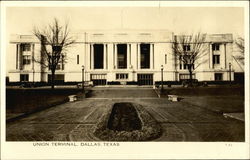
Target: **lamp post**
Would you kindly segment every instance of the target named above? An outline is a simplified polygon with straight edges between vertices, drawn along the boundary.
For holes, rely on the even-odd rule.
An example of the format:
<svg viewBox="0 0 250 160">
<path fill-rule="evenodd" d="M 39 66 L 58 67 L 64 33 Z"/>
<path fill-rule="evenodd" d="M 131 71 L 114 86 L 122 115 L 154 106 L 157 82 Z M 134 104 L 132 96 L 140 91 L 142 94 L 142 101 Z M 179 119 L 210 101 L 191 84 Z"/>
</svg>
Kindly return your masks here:
<svg viewBox="0 0 250 160">
<path fill-rule="evenodd" d="M 231 63 L 229 63 L 229 79 L 230 83 L 229 83 L 231 87 Z"/>
<path fill-rule="evenodd" d="M 161 92 L 163 92 L 163 65 L 161 65 Z"/>
<path fill-rule="evenodd" d="M 84 65 L 82 65 L 82 93 L 84 93 Z"/>
</svg>

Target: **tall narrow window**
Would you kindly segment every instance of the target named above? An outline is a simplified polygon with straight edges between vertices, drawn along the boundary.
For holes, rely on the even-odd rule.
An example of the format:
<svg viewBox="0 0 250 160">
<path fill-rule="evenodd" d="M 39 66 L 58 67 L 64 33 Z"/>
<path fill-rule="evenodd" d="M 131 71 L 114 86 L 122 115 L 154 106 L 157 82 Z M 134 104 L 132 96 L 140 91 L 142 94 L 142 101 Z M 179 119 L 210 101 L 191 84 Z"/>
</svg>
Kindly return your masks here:
<svg viewBox="0 0 250 160">
<path fill-rule="evenodd" d="M 183 48 L 184 51 L 190 51 L 190 45 L 184 45 Z"/>
<path fill-rule="evenodd" d="M 31 51 L 31 44 L 27 43 L 23 44 L 22 45 L 22 51 Z"/>
<path fill-rule="evenodd" d="M 64 70 L 64 55 L 59 56 L 61 55 L 57 56 L 54 56 L 53 58 L 54 60 L 59 59 L 57 64 L 58 65 L 54 66 L 56 70 Z M 51 70 L 53 66 L 51 63 L 48 67 L 49 69 L 50 70 Z M 52 64 L 52 56 L 49 56 L 50 61 Z"/>
<path fill-rule="evenodd" d="M 215 81 L 222 81 L 223 80 L 222 77 L 222 73 L 215 73 L 214 78 L 215 76 Z"/>
<path fill-rule="evenodd" d="M 182 55 L 180 55 L 179 58 L 179 65 L 180 69 L 182 69 L 182 65 L 183 61 L 182 60 Z"/>
<path fill-rule="evenodd" d="M 212 43 L 212 50 L 215 51 L 219 51 L 220 49 L 220 45 L 218 43 L 214 43 L 213 45 Z"/>
<path fill-rule="evenodd" d="M 150 68 L 150 44 L 141 44 L 140 46 L 141 60 L 140 58 L 141 65 L 142 70 L 144 68 Z"/>
<path fill-rule="evenodd" d="M 213 55 L 213 64 L 220 64 L 220 55 Z"/>
<path fill-rule="evenodd" d="M 20 80 L 21 82 L 25 82 L 29 81 L 29 74 L 21 74 L 20 76 Z"/>
<path fill-rule="evenodd" d="M 104 45 L 102 44 L 94 44 L 94 69 L 103 69 L 104 51 Z"/>
<path fill-rule="evenodd" d="M 23 65 L 29 65 L 31 62 L 31 56 L 29 55 L 24 55 L 22 59 L 23 61 Z"/>
<path fill-rule="evenodd" d="M 127 67 L 127 44 L 118 44 L 117 47 L 117 51 L 118 69 L 128 68 Z"/>
<path fill-rule="evenodd" d="M 79 55 L 77 55 L 77 64 L 79 64 Z"/>
<path fill-rule="evenodd" d="M 167 64 L 167 54 L 165 54 L 165 64 Z"/>
<path fill-rule="evenodd" d="M 62 61 L 61 59 L 62 70 L 64 70 L 64 67 L 65 55 L 62 55 L 61 57 Z"/>
</svg>

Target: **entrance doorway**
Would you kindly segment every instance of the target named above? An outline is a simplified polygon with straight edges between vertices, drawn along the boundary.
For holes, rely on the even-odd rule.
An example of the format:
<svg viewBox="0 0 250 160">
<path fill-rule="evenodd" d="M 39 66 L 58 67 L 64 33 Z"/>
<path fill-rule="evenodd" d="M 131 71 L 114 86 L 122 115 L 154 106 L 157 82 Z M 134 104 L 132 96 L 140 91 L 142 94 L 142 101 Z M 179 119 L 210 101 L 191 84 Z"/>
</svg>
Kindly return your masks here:
<svg viewBox="0 0 250 160">
<path fill-rule="evenodd" d="M 106 85 L 106 74 L 91 74 L 91 81 L 93 81 L 93 85 Z"/>
<path fill-rule="evenodd" d="M 139 85 L 153 85 L 153 74 L 137 74 L 138 84 Z"/>
</svg>

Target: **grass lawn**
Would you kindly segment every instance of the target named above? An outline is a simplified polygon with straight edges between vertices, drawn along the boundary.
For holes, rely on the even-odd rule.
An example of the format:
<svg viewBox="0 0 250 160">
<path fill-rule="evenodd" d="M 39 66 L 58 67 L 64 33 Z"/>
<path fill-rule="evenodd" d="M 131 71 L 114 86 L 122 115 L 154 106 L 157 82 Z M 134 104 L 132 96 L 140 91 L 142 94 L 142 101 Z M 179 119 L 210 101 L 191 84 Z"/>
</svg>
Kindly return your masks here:
<svg viewBox="0 0 250 160">
<path fill-rule="evenodd" d="M 79 90 L 81 89 L 55 89 L 53 90 L 49 89 L 34 88 L 30 89 L 6 89 L 6 109 L 7 119 L 9 115 L 13 115 L 17 114 L 28 113 L 43 109 L 55 105 L 63 103 L 68 101 L 68 95 L 75 94 L 76 94 L 81 91 Z"/>
<path fill-rule="evenodd" d="M 222 95 L 220 96 L 227 95 L 235 95 L 244 96 L 244 86 L 211 86 L 207 87 L 202 87 L 186 88 L 182 87 L 178 88 L 166 88 L 163 94 L 165 95 L 170 94 L 182 95 L 189 96 L 213 96 Z"/>
<path fill-rule="evenodd" d="M 221 113 L 233 113 L 244 112 L 244 87 L 242 86 L 210 86 L 212 87 L 208 87 L 186 88 L 166 88 L 162 96 L 166 98 L 168 94 L 177 95 L 181 97 L 182 97 L 184 102 L 211 110 Z"/>
<path fill-rule="evenodd" d="M 191 97 L 186 97 L 182 100 L 185 102 L 189 103 L 189 104 L 201 107 L 215 111 L 219 113 L 240 113 L 244 112 L 244 97 L 242 96 L 238 96 L 232 95 L 234 96 L 209 96 Z"/>
</svg>

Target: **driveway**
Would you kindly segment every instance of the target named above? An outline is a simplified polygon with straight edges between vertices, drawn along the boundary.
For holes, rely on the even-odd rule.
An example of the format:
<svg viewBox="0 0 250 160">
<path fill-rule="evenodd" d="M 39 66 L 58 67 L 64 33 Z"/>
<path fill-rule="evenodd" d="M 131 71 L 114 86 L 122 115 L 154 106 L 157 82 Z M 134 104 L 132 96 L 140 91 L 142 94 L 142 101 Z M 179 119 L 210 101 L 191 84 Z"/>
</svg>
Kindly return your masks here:
<svg viewBox="0 0 250 160">
<path fill-rule="evenodd" d="M 107 106 L 116 102 L 129 102 L 141 104 L 161 125 L 163 130 L 162 136 L 154 141 L 226 141 L 245 141 L 244 122 L 228 118 L 224 118 L 223 115 L 209 110 L 203 107 L 182 101 L 178 102 L 171 102 L 164 98 L 158 98 L 152 89 L 148 89 L 142 88 L 138 89 L 123 89 L 97 89 L 92 92 L 92 97 L 82 100 L 84 101 L 68 102 L 34 114 L 20 120 L 7 124 L 6 132 L 7 134 L 7 141 L 100 141 L 92 135 L 92 128 L 108 107 Z"/>
</svg>

